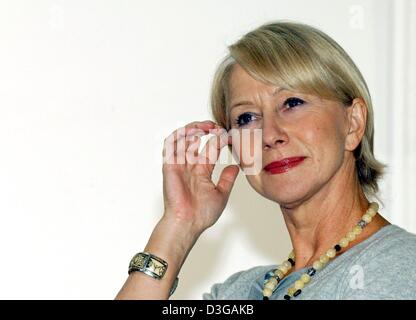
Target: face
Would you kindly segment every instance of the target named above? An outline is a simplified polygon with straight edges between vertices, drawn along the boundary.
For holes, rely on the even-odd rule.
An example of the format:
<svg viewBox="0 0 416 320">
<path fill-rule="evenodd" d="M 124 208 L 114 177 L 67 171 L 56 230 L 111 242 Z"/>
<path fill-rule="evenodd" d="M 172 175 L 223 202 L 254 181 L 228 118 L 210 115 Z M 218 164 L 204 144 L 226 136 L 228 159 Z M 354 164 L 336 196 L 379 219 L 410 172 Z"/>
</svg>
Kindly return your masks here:
<svg viewBox="0 0 416 320">
<path fill-rule="evenodd" d="M 259 174 L 246 176 L 251 186 L 258 192 L 269 199 L 284 205 L 294 204 L 308 198 L 325 186 L 336 174 L 345 162 L 346 156 L 352 156 L 352 150 L 356 147 L 347 142 L 347 138 L 350 127 L 348 120 L 349 109 L 339 102 L 323 99 L 317 96 L 295 92 L 263 83 L 254 79 L 241 67 L 237 64 L 233 68 L 229 81 L 230 104 L 229 111 L 231 128 L 237 130 L 248 130 L 253 133 L 255 129 L 262 129 L 262 142 L 260 155 L 263 168 L 272 162 L 291 157 L 304 157 L 303 161 L 296 166 L 280 173 L 267 171 L 262 169 Z M 238 150 L 232 150 L 241 156 L 242 148 L 253 146 L 241 144 Z M 240 167 L 244 168 L 245 164 L 241 162 Z"/>
</svg>

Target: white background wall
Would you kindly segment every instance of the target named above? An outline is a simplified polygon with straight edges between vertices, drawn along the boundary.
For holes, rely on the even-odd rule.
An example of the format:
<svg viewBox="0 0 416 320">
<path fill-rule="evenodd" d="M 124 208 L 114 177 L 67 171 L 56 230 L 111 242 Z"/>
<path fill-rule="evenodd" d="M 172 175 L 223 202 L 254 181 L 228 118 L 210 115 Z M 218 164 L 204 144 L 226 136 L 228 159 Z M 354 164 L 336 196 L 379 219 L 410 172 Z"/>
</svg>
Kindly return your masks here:
<svg viewBox="0 0 416 320">
<path fill-rule="evenodd" d="M 335 38 L 353 57 L 367 79 L 375 104 L 375 155 L 390 166 L 390 171 L 382 185 L 382 197 L 386 205 L 381 211 L 388 219 L 412 231 L 416 231 L 415 207 L 409 201 L 415 192 L 414 143 L 416 137 L 411 121 L 415 120 L 415 67 L 410 44 L 415 27 L 410 18 L 415 12 L 415 0 L 355 0 L 229 1 L 37 0 L 0 0 L 0 298 L 45 299 L 113 299 L 126 278 L 128 263 L 133 254 L 143 249 L 151 232 L 163 209 L 162 195 L 161 152 L 164 137 L 178 127 L 192 121 L 209 119 L 208 94 L 213 73 L 227 46 L 248 31 L 267 21 L 278 19 L 290 19 L 312 24 Z M 200 299 L 213 283 L 222 281 L 232 273 L 256 265 L 278 263 L 290 251 L 290 244 L 278 206 L 258 196 L 240 175 L 224 214 L 216 225 L 201 236 L 180 274 L 180 283 L 174 299 Z"/>
</svg>

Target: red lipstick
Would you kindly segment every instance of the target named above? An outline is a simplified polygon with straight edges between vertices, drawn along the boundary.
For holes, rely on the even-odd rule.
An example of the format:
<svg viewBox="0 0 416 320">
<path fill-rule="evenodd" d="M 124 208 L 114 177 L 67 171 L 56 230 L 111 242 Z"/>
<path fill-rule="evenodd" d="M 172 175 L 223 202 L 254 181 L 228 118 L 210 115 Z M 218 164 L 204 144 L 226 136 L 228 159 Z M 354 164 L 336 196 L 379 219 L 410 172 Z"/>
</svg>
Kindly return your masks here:
<svg viewBox="0 0 416 320">
<path fill-rule="evenodd" d="M 277 174 L 285 172 L 294 167 L 300 164 L 305 158 L 306 157 L 289 157 L 291 158 L 286 158 L 281 160 L 272 162 L 265 166 L 264 169 L 267 172 L 271 174 Z"/>
</svg>

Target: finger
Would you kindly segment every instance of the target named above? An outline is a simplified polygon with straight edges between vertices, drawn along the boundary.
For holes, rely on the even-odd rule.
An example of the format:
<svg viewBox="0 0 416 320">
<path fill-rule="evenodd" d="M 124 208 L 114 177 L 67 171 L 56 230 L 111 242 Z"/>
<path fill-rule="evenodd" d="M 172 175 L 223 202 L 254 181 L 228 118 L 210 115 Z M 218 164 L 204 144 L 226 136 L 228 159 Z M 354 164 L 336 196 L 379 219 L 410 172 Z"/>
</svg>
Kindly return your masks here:
<svg viewBox="0 0 416 320">
<path fill-rule="evenodd" d="M 202 136 L 206 134 L 205 131 L 199 128 L 189 128 L 186 130 L 183 128 L 177 130 L 165 139 L 163 148 L 162 155 L 164 159 L 164 163 L 167 162 L 172 163 L 174 162 L 173 158 L 178 154 L 185 152 L 189 145 L 194 139 L 196 135 Z"/>
<path fill-rule="evenodd" d="M 175 163 L 180 164 L 185 164 L 186 160 L 186 154 L 185 156 L 186 148 L 186 139 L 187 138 L 183 137 L 179 139 L 178 139 L 175 144 L 175 153 L 174 155 Z"/>
<path fill-rule="evenodd" d="M 216 125 L 213 121 L 207 120 L 205 121 L 198 121 L 192 122 L 183 127 L 180 128 L 171 133 L 164 141 L 164 145 L 162 153 L 163 161 L 165 163 L 174 163 L 175 161 L 174 159 L 178 151 L 183 153 L 188 147 L 190 143 L 185 142 L 185 146 L 182 145 L 182 141 L 178 149 L 178 140 L 184 137 L 191 136 L 196 133 L 202 135 L 208 133 L 210 129 L 215 128 L 221 126 Z"/>
<path fill-rule="evenodd" d="M 179 139 L 175 144 L 174 149 L 174 162 L 178 164 L 183 164 L 187 163 L 187 154 L 191 164 L 196 164 L 197 160 L 194 161 L 190 158 L 198 157 L 198 150 L 200 143 L 200 137 L 206 134 L 201 130 L 196 130 L 195 132 Z M 192 146 L 191 150 L 188 149 Z"/>
<path fill-rule="evenodd" d="M 174 144 L 175 152 L 177 154 L 181 153 L 184 154 L 186 153 L 190 145 L 193 144 L 196 140 L 205 135 L 208 133 L 208 130 L 204 130 L 198 127 L 194 127 L 186 129 L 186 134 L 184 135 L 180 138 L 176 140 Z"/>
<path fill-rule="evenodd" d="M 200 141 L 200 137 L 201 137 L 207 134 L 205 131 L 199 128 L 192 128 L 186 136 L 184 137 L 185 141 L 185 149 L 186 151 L 189 149 L 190 145 L 194 144 L 195 141 Z"/>
<path fill-rule="evenodd" d="M 190 133 L 195 129 L 204 130 L 202 131 L 207 132 L 211 129 L 216 127 L 217 126 L 213 121 L 207 120 L 205 121 L 198 121 L 192 122 L 174 131 L 171 135 L 173 135 L 175 139 L 175 141 L 185 136 Z"/>
<path fill-rule="evenodd" d="M 224 169 L 221 174 L 218 182 L 216 188 L 223 194 L 227 196 L 229 196 L 235 181 L 238 175 L 239 171 L 239 167 L 236 165 L 231 165 L 224 168 Z"/>
<path fill-rule="evenodd" d="M 200 136 L 195 136 L 195 138 L 193 142 L 189 144 L 189 145 L 186 149 L 186 156 L 185 154 L 186 159 L 186 163 L 190 165 L 194 165 L 199 163 L 199 155 L 198 151 L 200 146 L 201 141 Z"/>
<path fill-rule="evenodd" d="M 208 163 L 214 165 L 216 162 L 219 156 L 221 149 L 225 146 L 229 144 L 229 139 L 228 134 L 225 129 L 216 129 L 214 130 L 209 131 L 216 136 L 211 137 L 207 142 L 201 152 L 200 155 L 208 161 Z"/>
<path fill-rule="evenodd" d="M 163 164 L 172 164 L 174 163 L 175 151 L 175 146 L 174 137 L 173 135 L 169 135 L 164 141 L 163 149 L 162 154 L 163 160 Z"/>
</svg>

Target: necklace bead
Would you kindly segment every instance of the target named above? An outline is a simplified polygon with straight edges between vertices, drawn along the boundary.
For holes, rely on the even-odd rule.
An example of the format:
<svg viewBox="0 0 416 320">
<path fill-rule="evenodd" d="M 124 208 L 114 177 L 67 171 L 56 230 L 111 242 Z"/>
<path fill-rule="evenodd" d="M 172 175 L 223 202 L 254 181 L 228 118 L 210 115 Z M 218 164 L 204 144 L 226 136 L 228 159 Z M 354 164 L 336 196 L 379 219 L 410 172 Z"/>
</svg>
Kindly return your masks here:
<svg viewBox="0 0 416 320">
<path fill-rule="evenodd" d="M 309 275 L 311 277 L 315 275 L 316 271 L 316 269 L 312 267 L 313 268 L 309 268 L 307 271 L 307 275 Z"/>
<path fill-rule="evenodd" d="M 362 228 L 364 228 L 367 224 L 364 220 L 360 220 L 358 223 L 358 225 Z"/>
<path fill-rule="evenodd" d="M 279 270 L 284 274 L 286 274 L 288 272 L 289 268 L 282 264 L 282 265 L 279 266 Z"/>
<path fill-rule="evenodd" d="M 297 290 L 294 294 L 295 297 L 298 296 L 301 292 L 300 288 L 299 290 Z"/>
<path fill-rule="evenodd" d="M 351 242 L 354 241 L 356 237 L 355 233 L 350 231 L 350 232 L 347 233 L 346 237 L 350 243 Z"/>
<path fill-rule="evenodd" d="M 293 296 L 296 291 L 297 290 L 293 287 L 290 287 L 288 290 L 287 294 L 291 297 Z"/>
<path fill-rule="evenodd" d="M 348 239 L 344 237 L 345 238 L 343 238 L 339 241 L 339 245 L 343 248 L 347 247 L 349 243 L 349 240 Z"/>
<path fill-rule="evenodd" d="M 300 279 L 304 284 L 306 284 L 310 282 L 311 278 L 311 276 L 307 273 L 304 274 L 303 273 Z"/>
<path fill-rule="evenodd" d="M 263 296 L 268 297 L 268 298 L 273 294 L 273 290 L 269 288 L 265 287 L 264 289 L 263 287 Z"/>
<path fill-rule="evenodd" d="M 365 213 L 362 217 L 362 221 L 363 219 L 367 224 L 371 222 L 372 218 L 367 212 L 366 215 Z"/>
<path fill-rule="evenodd" d="M 277 270 L 273 273 L 280 279 L 282 279 L 284 277 L 284 273 L 280 270 Z"/>
<path fill-rule="evenodd" d="M 318 271 L 322 269 L 323 267 L 323 265 L 321 261 L 315 261 L 313 264 L 313 268 Z"/>
<path fill-rule="evenodd" d="M 355 235 L 359 236 L 357 235 L 361 234 L 362 230 L 361 226 L 358 225 L 354 227 L 353 230 L 353 231 L 355 234 Z"/>
<path fill-rule="evenodd" d="M 325 265 L 327 262 L 328 264 L 329 258 L 326 254 L 324 255 L 322 255 L 319 259 L 319 261 L 323 264 L 321 265 Z"/>
<path fill-rule="evenodd" d="M 330 258 L 334 258 L 336 254 L 336 250 L 333 248 L 329 249 L 326 253 L 326 255 Z"/>
<path fill-rule="evenodd" d="M 304 285 L 304 282 L 300 280 L 296 280 L 298 281 L 295 281 L 294 287 L 296 290 L 303 289 Z"/>
<path fill-rule="evenodd" d="M 283 265 L 289 270 L 292 266 L 292 264 L 287 260 L 283 262 Z"/>
</svg>

